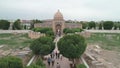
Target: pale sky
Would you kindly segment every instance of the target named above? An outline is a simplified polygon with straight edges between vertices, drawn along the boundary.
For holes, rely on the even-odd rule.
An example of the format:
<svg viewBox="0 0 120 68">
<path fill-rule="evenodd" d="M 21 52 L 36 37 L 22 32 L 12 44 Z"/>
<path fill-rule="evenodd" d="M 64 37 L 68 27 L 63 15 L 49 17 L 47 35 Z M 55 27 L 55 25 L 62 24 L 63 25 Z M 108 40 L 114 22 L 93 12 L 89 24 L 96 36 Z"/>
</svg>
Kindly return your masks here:
<svg viewBox="0 0 120 68">
<path fill-rule="evenodd" d="M 20 19 L 41 19 L 39 20 L 48 19 L 53 19 L 53 17 L 55 13 L 59 9 L 63 15 L 65 20 L 69 20 L 69 19 L 73 20 L 86 21 L 96 21 L 105 20 L 120 21 L 120 0 L 0 0 L 0 19 L 14 19 L 14 20 L 19 18 Z"/>
</svg>

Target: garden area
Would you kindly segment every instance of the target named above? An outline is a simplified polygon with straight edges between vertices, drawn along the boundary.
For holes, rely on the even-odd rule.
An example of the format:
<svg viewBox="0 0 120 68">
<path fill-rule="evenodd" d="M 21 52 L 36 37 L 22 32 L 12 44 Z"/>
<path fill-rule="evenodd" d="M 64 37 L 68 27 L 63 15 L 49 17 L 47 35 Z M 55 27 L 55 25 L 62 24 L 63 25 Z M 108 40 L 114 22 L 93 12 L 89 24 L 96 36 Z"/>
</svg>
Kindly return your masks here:
<svg viewBox="0 0 120 68">
<path fill-rule="evenodd" d="M 119 48 L 120 50 L 120 34 L 115 34 L 117 33 L 112 34 L 108 33 L 95 33 L 91 35 L 92 36 L 86 39 L 86 40 L 88 44 L 97 44 L 101 46 L 99 47 L 102 47 L 104 49 L 116 51 L 120 51 Z"/>
<path fill-rule="evenodd" d="M 28 34 L 0 34 L 0 45 L 1 45 L 4 47 L 1 49 L 5 50 L 12 49 L 23 48 L 29 46 L 31 41 L 33 41 L 26 35 Z"/>
</svg>

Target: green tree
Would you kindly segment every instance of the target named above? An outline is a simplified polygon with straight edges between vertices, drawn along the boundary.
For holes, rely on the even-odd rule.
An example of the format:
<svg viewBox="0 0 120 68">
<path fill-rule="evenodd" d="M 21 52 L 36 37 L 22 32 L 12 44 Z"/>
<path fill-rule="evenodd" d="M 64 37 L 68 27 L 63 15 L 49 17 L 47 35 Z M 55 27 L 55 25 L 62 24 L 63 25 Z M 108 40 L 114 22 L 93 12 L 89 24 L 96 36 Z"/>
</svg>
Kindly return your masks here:
<svg viewBox="0 0 120 68">
<path fill-rule="evenodd" d="M 19 18 L 18 20 L 16 20 L 13 24 L 13 30 L 21 30 L 21 22 Z"/>
<path fill-rule="evenodd" d="M 41 67 L 40 66 L 35 64 L 31 64 L 30 66 L 24 68 L 43 68 Z"/>
<path fill-rule="evenodd" d="M 74 59 L 80 58 L 81 56 L 84 52 L 86 48 L 86 45 L 84 37 L 83 37 L 79 35 L 73 34 L 75 35 L 67 35 L 60 39 L 58 43 L 58 49 L 59 49 L 61 54 L 63 54 L 63 56 L 68 57 L 66 58 L 72 59 L 72 60 L 74 64 Z"/>
<path fill-rule="evenodd" d="M 45 65 L 42 60 L 43 59 L 39 58 L 36 63 L 36 65 L 38 65 L 42 67 L 45 67 Z"/>
<path fill-rule="evenodd" d="M 72 33 L 79 32 L 83 31 L 83 30 L 79 28 L 75 28 L 69 29 L 71 28 L 65 28 L 63 31 L 63 33 L 67 34 L 68 33 Z"/>
<path fill-rule="evenodd" d="M 31 21 L 35 24 L 36 23 L 43 23 L 43 21 L 36 19 L 35 19 Z"/>
<path fill-rule="evenodd" d="M 55 47 L 53 41 L 54 40 L 50 37 L 41 37 L 37 39 L 36 39 L 31 43 L 30 48 L 33 52 L 35 55 L 39 55 L 43 56 L 48 54 L 52 52 Z"/>
<path fill-rule="evenodd" d="M 111 30 L 114 24 L 112 21 L 105 21 L 104 23 L 103 21 L 103 26 L 105 30 Z"/>
<path fill-rule="evenodd" d="M 23 68 L 22 60 L 19 58 L 11 56 L 5 56 L 7 57 L 0 58 L 0 68 Z"/>
<path fill-rule="evenodd" d="M 37 32 L 46 33 L 48 31 L 52 31 L 52 28 L 34 28 L 33 31 Z"/>
<path fill-rule="evenodd" d="M 102 29 L 102 23 L 99 23 L 99 29 Z"/>
<path fill-rule="evenodd" d="M 0 20 L 0 29 L 6 30 L 9 29 L 10 25 L 10 24 L 11 23 L 6 20 Z"/>
<path fill-rule="evenodd" d="M 87 68 L 84 64 L 80 64 L 75 67 L 79 68 Z"/>
<path fill-rule="evenodd" d="M 94 21 L 90 21 L 92 22 L 88 22 L 88 28 L 91 29 L 96 27 L 96 25 Z"/>
<path fill-rule="evenodd" d="M 82 29 L 86 29 L 87 26 L 88 28 L 88 24 L 86 23 L 82 23 Z"/>
</svg>

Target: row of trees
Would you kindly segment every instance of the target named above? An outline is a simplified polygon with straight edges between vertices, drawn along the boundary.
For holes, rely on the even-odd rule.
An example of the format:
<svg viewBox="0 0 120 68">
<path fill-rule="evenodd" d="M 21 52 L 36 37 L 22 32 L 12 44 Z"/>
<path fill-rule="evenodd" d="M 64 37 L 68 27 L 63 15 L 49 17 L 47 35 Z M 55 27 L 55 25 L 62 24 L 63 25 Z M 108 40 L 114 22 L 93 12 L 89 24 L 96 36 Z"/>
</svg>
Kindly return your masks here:
<svg viewBox="0 0 120 68">
<path fill-rule="evenodd" d="M 33 28 L 32 30 L 36 32 L 39 32 L 47 34 L 46 35 L 46 36 L 54 38 L 54 33 L 52 29 L 53 28 Z"/>
<path fill-rule="evenodd" d="M 72 59 L 72 60 L 75 65 L 75 59 L 80 58 L 82 54 L 83 54 L 85 50 L 87 45 L 86 44 L 84 37 L 83 37 L 79 35 L 64 35 L 66 36 L 62 36 L 64 37 L 60 39 L 58 43 L 58 49 L 59 49 L 61 54 L 66 57 L 70 59 Z M 39 55 L 43 56 L 51 53 L 55 47 L 55 44 L 53 43 L 53 39 L 49 37 L 42 37 L 40 38 L 39 38 L 35 40 L 31 43 L 30 48 L 33 52 L 35 55 Z"/>
<path fill-rule="evenodd" d="M 67 34 L 68 33 L 72 33 L 79 32 L 83 31 L 83 30 L 79 28 L 75 28 L 69 29 L 71 28 L 65 28 L 63 31 L 63 33 Z"/>
<path fill-rule="evenodd" d="M 26 29 L 26 25 L 22 25 L 22 23 L 20 19 L 18 19 L 14 21 L 13 24 L 12 28 L 13 30 L 17 30 Z M 13 23 L 8 21 L 9 20 L 0 20 L 0 29 L 7 30 L 9 29 L 10 25 L 10 23 Z M 30 28 L 30 29 L 34 28 L 34 24 L 37 23 L 43 23 L 43 21 L 36 19 L 32 20 L 31 19 Z"/>
<path fill-rule="evenodd" d="M 111 30 L 114 26 L 114 29 L 120 28 L 120 22 L 107 21 L 102 21 L 98 23 L 99 22 L 89 21 L 91 22 L 82 23 L 82 25 L 83 27 L 81 28 L 86 29 L 88 26 L 88 29 L 90 29 L 94 28 L 94 30 L 97 26 L 99 30 L 100 29 L 104 28 L 106 30 Z"/>
</svg>

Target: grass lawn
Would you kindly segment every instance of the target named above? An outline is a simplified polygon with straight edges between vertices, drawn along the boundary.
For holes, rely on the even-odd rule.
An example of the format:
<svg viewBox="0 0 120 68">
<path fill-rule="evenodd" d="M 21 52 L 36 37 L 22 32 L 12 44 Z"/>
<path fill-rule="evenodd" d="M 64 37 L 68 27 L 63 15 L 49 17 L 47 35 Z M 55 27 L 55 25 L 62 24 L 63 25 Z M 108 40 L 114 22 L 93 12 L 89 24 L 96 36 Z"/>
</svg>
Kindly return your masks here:
<svg viewBox="0 0 120 68">
<path fill-rule="evenodd" d="M 22 48 L 30 45 L 30 42 L 33 41 L 29 38 L 28 38 L 27 34 L 15 34 L 17 35 L 13 34 L 0 34 L 0 45 L 6 45 L 2 48 L 5 49 L 11 49 Z"/>
<path fill-rule="evenodd" d="M 120 34 L 117 34 L 113 33 L 115 34 L 103 33 L 94 33 L 94 35 L 93 33 L 91 37 L 86 39 L 87 43 L 92 44 L 98 44 L 104 49 L 118 51 L 120 51 Z"/>
</svg>

